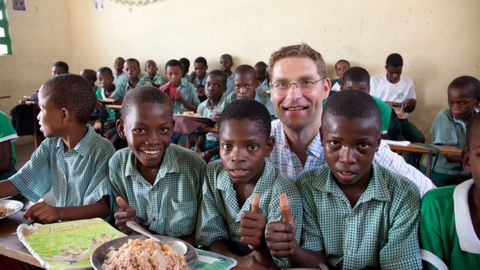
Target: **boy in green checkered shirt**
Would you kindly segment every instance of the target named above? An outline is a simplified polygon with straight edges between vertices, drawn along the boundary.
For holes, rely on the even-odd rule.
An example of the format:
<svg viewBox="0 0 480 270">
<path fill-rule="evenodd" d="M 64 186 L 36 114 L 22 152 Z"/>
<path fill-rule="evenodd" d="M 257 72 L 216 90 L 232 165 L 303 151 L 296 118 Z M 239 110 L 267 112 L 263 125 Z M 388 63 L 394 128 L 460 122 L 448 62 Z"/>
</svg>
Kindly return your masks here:
<svg viewBox="0 0 480 270">
<path fill-rule="evenodd" d="M 50 205 L 45 202 L 36 203 L 25 212 L 24 218 L 29 221 L 44 223 L 50 223 L 62 220 L 72 220 L 99 217 L 106 217 L 111 214 L 108 200 L 110 193 L 110 187 L 108 179 L 108 161 L 115 151 L 110 143 L 95 132 L 93 128 L 87 124 L 91 114 L 96 106 L 96 99 L 90 84 L 81 76 L 70 74 L 55 77 L 44 83 L 40 89 L 38 96 L 38 103 L 40 110 L 38 117 L 41 130 L 46 138 L 32 155 L 30 159 L 17 173 L 6 180 L 0 182 L 0 197 L 12 196 L 20 193 L 31 201 L 36 202 L 52 188 L 55 199 L 55 205 Z"/>
<path fill-rule="evenodd" d="M 312 267 L 327 265 L 332 268 L 353 269 L 375 268 L 388 269 L 422 269 L 417 232 L 419 219 L 420 197 L 418 189 L 411 181 L 380 166 L 372 161 L 380 143 L 380 112 L 374 100 L 367 94 L 360 91 L 342 91 L 330 97 L 323 110 L 322 119 L 321 136 L 326 165 L 304 173 L 299 178 L 298 188 L 302 196 L 304 212 L 302 237 L 299 245 L 286 233 L 291 233 L 291 228 L 285 224 L 272 224 L 266 231 L 274 234 L 267 239 L 272 255 L 290 257 L 297 266 Z"/>
<path fill-rule="evenodd" d="M 123 231 L 130 232 L 126 226 L 126 220 L 136 220 L 140 225 L 157 234 L 181 238 L 193 244 L 200 190 L 205 170 L 205 162 L 192 151 L 170 143 L 173 129 L 173 111 L 171 102 L 168 96 L 154 87 L 141 87 L 128 92 L 122 104 L 121 119 L 117 121 L 118 134 L 127 141 L 129 147 L 117 151 L 109 163 L 111 185 L 113 194 L 116 198 L 115 224 Z"/>
<path fill-rule="evenodd" d="M 295 238 L 299 241 L 302 219 L 301 199 L 295 185 L 288 181 L 272 163 L 266 159 L 272 149 L 274 142 L 274 138 L 270 136 L 270 116 L 267 110 L 261 103 L 251 100 L 237 100 L 226 107 L 222 114 L 219 131 L 220 151 L 221 161 L 215 161 L 208 164 L 202 191 L 202 202 L 197 225 L 196 239 L 198 244 L 205 246 L 210 250 L 237 259 L 238 265 L 251 269 L 262 269 L 270 266 L 289 267 L 288 259 L 273 259 L 266 245 L 264 233 L 265 225 L 283 219 L 292 220 L 292 214 L 298 227 L 294 232 Z M 288 215 L 282 216 L 278 199 L 283 192 L 291 200 L 292 212 L 288 211 Z"/>
</svg>

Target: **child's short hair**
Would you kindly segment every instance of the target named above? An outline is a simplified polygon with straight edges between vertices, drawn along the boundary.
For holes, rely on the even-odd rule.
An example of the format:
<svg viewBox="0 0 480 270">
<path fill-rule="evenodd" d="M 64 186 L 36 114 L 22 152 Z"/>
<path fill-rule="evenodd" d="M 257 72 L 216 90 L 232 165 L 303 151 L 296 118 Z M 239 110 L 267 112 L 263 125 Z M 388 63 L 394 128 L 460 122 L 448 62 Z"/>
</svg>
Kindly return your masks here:
<svg viewBox="0 0 480 270">
<path fill-rule="evenodd" d="M 479 124 L 480 126 L 480 113 L 474 113 L 469 120 L 466 131 L 466 149 L 469 150 L 470 150 L 470 143 L 473 131 Z"/>
<path fill-rule="evenodd" d="M 271 121 L 270 114 L 264 105 L 254 100 L 236 100 L 231 103 L 223 110 L 221 118 L 219 122 L 220 124 L 219 133 L 221 132 L 224 122 L 233 119 L 238 120 L 242 120 L 246 119 L 254 121 L 258 123 L 262 127 L 262 131 L 265 135 L 267 139 L 270 135 L 271 129 Z"/>
<path fill-rule="evenodd" d="M 207 66 L 207 60 L 203 57 L 197 57 L 194 62 L 196 64 L 202 64 L 206 66 Z"/>
<path fill-rule="evenodd" d="M 134 106 L 138 106 L 139 104 L 150 103 L 155 103 L 164 104 L 168 106 L 173 116 L 173 111 L 171 102 L 168 96 L 157 88 L 150 86 L 146 86 L 144 87 L 140 87 L 129 91 L 123 100 L 122 105 L 121 114 L 122 120 L 126 117 Z"/>
<path fill-rule="evenodd" d="M 52 66 L 61 68 L 66 72 L 64 73 L 69 73 L 69 67 L 67 63 L 62 61 L 59 61 L 55 62 Z"/>
<path fill-rule="evenodd" d="M 179 61 L 183 67 L 184 67 L 186 71 L 188 71 L 190 66 L 190 62 L 187 58 L 183 57 L 179 59 Z"/>
<path fill-rule="evenodd" d="M 167 62 L 165 65 L 165 70 L 169 67 L 181 67 L 179 68 L 183 69 L 181 62 L 175 59 L 172 59 L 168 61 Z"/>
<path fill-rule="evenodd" d="M 269 73 L 271 77 L 272 71 L 276 62 L 285 58 L 296 57 L 300 58 L 305 57 L 309 58 L 314 61 L 317 67 L 318 73 L 322 79 L 328 76 L 327 75 L 326 66 L 321 54 L 315 50 L 305 43 L 300 44 L 287 46 L 281 48 L 270 56 L 269 66 L 269 70 L 268 75 Z"/>
<path fill-rule="evenodd" d="M 80 73 L 82 77 L 83 77 L 88 80 L 95 82 L 97 80 L 97 76 L 95 71 L 91 69 L 83 69 Z"/>
<path fill-rule="evenodd" d="M 103 67 L 99 68 L 97 72 L 101 74 L 105 74 L 105 73 L 111 76 L 112 78 L 113 76 L 113 74 L 112 70 L 108 67 Z"/>
<path fill-rule="evenodd" d="M 267 64 L 265 62 L 261 61 L 260 61 L 255 64 L 255 68 L 260 68 L 265 69 L 267 68 Z"/>
<path fill-rule="evenodd" d="M 223 59 L 227 58 L 230 59 L 231 62 L 233 62 L 233 57 L 229 54 L 222 54 L 220 58 L 225 58 Z"/>
<path fill-rule="evenodd" d="M 448 89 L 454 88 L 461 89 L 471 92 L 469 93 L 478 100 L 480 100 L 480 81 L 474 77 L 465 75 L 456 78 L 449 84 Z"/>
<path fill-rule="evenodd" d="M 350 65 L 349 61 L 344 59 L 342 59 L 338 60 L 335 64 L 335 68 L 336 68 L 338 64 L 343 63 L 347 64 L 348 67 L 350 67 Z"/>
<path fill-rule="evenodd" d="M 357 82 L 365 83 L 370 86 L 370 76 L 367 70 L 361 67 L 352 67 L 347 70 L 344 74 L 342 82 L 350 81 Z"/>
<path fill-rule="evenodd" d="M 374 119 L 377 124 L 379 131 L 381 120 L 380 111 L 375 101 L 369 94 L 359 91 L 341 91 L 328 98 L 323 110 L 322 117 L 322 123 L 326 121 L 325 119 L 328 115 L 339 116 L 351 119 L 359 118 L 360 119 Z"/>
<path fill-rule="evenodd" d="M 386 65 L 389 66 L 394 67 L 398 67 L 403 66 L 403 59 L 401 55 L 397 53 L 393 53 L 389 55 L 386 60 Z"/>
<path fill-rule="evenodd" d="M 238 74 L 249 74 L 255 78 L 256 78 L 256 73 L 255 68 L 249 65 L 245 65 L 245 64 L 237 67 L 234 72 L 234 76 L 236 76 Z"/>
<path fill-rule="evenodd" d="M 65 108 L 71 112 L 80 124 L 86 124 L 96 107 L 96 97 L 89 82 L 81 76 L 73 74 L 65 74 L 54 77 L 46 82 L 42 85 L 42 95 L 51 101 L 60 108 Z"/>
<path fill-rule="evenodd" d="M 222 85 L 226 86 L 227 82 L 227 77 L 225 73 L 226 72 L 224 72 L 220 70 L 216 69 L 217 70 L 210 71 L 208 74 L 208 76 L 212 76 L 211 75 L 220 77 L 222 81 Z"/>
<path fill-rule="evenodd" d="M 139 69 L 140 67 L 140 63 L 137 59 L 133 58 L 130 58 L 126 60 L 125 63 L 132 63 L 132 62 L 136 64 Z"/>
</svg>

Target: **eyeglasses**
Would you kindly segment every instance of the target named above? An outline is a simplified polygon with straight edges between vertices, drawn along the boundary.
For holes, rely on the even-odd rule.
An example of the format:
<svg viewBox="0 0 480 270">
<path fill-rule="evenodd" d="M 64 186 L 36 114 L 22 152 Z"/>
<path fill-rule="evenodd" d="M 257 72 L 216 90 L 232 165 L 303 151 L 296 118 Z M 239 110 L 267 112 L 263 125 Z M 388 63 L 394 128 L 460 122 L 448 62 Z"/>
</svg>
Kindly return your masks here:
<svg viewBox="0 0 480 270">
<path fill-rule="evenodd" d="M 325 79 L 325 77 L 318 80 L 302 79 L 294 81 L 276 81 L 271 83 L 270 85 L 272 89 L 276 91 L 280 94 L 284 94 L 294 85 L 300 90 L 304 93 L 308 93 L 309 92 L 313 89 L 315 85 Z"/>
</svg>

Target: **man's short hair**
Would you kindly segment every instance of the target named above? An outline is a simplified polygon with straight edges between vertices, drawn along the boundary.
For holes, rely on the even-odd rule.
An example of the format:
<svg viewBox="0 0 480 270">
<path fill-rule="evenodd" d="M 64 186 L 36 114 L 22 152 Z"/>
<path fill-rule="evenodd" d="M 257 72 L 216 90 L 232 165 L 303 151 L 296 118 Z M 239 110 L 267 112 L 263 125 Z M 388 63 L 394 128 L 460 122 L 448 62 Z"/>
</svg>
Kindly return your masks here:
<svg viewBox="0 0 480 270">
<path fill-rule="evenodd" d="M 97 105 L 96 98 L 91 85 L 88 81 L 79 75 L 73 74 L 65 74 L 54 77 L 46 82 L 42 85 L 41 94 L 51 101 L 59 108 L 65 108 L 72 113 L 79 123 L 86 124 Z"/>
<path fill-rule="evenodd" d="M 386 60 L 386 65 L 388 66 L 395 67 L 399 67 L 403 66 L 403 59 L 401 55 L 397 53 L 393 53 L 389 55 Z"/>
<path fill-rule="evenodd" d="M 237 120 L 242 120 L 246 119 L 254 121 L 258 123 L 262 128 L 262 130 L 258 132 L 263 132 L 267 139 L 270 135 L 271 129 L 271 118 L 269 113 L 265 106 L 257 101 L 253 100 L 236 100 L 231 103 L 223 110 L 221 118 L 219 122 L 220 124 L 219 132 L 221 132 L 224 122 L 232 119 Z"/>
<path fill-rule="evenodd" d="M 344 117 L 348 119 L 375 119 L 375 121 L 378 125 L 378 129 L 380 130 L 381 118 L 381 114 L 376 102 L 369 94 L 359 91 L 340 91 L 334 95 L 330 96 L 327 101 L 323 109 L 322 118 L 322 124 L 328 115 L 339 116 Z"/>
<path fill-rule="evenodd" d="M 458 89 L 462 89 L 466 91 L 470 91 L 468 92 L 479 101 L 480 101 L 480 84 L 479 80 L 474 77 L 465 75 L 456 78 L 449 84 L 448 89 L 454 88 Z"/>
<path fill-rule="evenodd" d="M 52 66 L 61 68 L 66 72 L 64 73 L 69 73 L 69 67 L 67 63 L 63 61 L 59 61 L 55 62 Z"/>
<path fill-rule="evenodd" d="M 308 45 L 304 43 L 299 44 L 287 46 L 281 48 L 277 51 L 271 54 L 269 64 L 269 76 L 271 76 L 274 66 L 276 62 L 285 58 L 296 57 L 301 58 L 299 57 L 304 57 L 309 58 L 314 61 L 317 67 L 317 71 L 321 78 L 327 77 L 326 65 L 320 53 L 316 51 Z"/>
<path fill-rule="evenodd" d="M 349 81 L 365 83 L 370 86 L 370 76 L 367 70 L 361 67 L 350 67 L 344 74 L 342 81 L 342 83 Z"/>
<path fill-rule="evenodd" d="M 153 103 L 166 104 L 170 109 L 172 116 L 173 114 L 173 110 L 171 102 L 167 95 L 159 90 L 160 89 L 150 86 L 146 86 L 142 87 L 136 88 L 127 92 L 127 94 L 123 100 L 122 105 L 121 116 L 123 120 L 131 111 L 133 107 L 146 103 Z"/>
</svg>

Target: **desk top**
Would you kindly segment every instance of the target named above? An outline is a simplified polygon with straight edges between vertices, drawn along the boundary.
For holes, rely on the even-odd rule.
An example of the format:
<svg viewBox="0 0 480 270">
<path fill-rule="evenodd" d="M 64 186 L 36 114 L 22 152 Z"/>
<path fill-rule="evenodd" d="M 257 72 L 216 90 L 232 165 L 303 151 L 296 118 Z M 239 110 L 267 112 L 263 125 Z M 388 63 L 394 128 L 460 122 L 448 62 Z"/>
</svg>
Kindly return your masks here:
<svg viewBox="0 0 480 270">
<path fill-rule="evenodd" d="M 16 230 L 19 225 L 23 223 L 23 216 L 24 212 L 20 211 L 13 215 L 4 219 L 0 220 L 0 254 L 35 266 L 43 268 L 39 262 L 35 259 L 23 245 L 17 237 Z"/>
<path fill-rule="evenodd" d="M 399 152 L 411 152 L 418 153 L 427 154 L 431 151 L 430 150 L 429 148 L 421 145 L 415 144 L 409 143 L 411 144 L 405 145 L 389 144 L 387 143 L 392 151 Z M 440 151 L 441 154 L 448 155 L 456 157 L 461 157 L 462 150 L 456 147 L 450 146 L 431 145 Z"/>
</svg>

